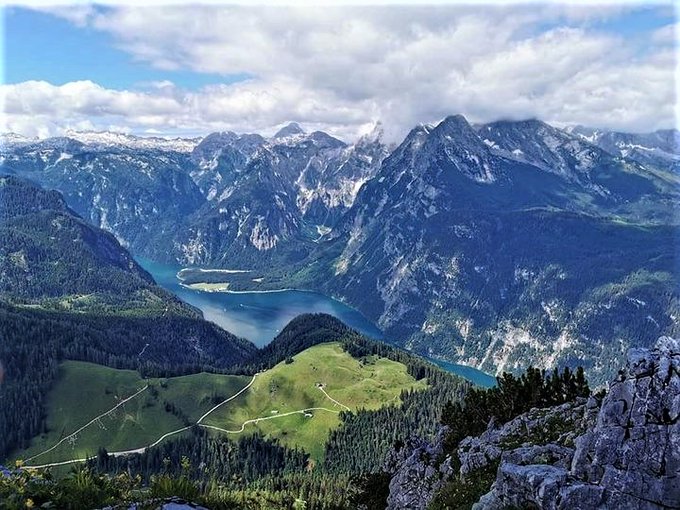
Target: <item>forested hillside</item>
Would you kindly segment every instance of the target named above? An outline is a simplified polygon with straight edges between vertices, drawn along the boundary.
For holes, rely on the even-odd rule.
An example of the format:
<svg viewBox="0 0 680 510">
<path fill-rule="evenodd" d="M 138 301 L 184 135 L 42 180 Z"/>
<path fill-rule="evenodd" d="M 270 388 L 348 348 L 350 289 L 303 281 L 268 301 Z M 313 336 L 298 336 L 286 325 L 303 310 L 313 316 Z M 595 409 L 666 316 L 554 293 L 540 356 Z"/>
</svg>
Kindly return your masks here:
<svg viewBox="0 0 680 510">
<path fill-rule="evenodd" d="M 141 476 L 142 483 L 151 487 L 152 492 L 161 490 L 158 484 L 164 479 L 166 495 L 207 498 L 220 509 L 224 497 L 235 505 L 243 497 L 247 501 L 261 501 L 265 508 L 286 508 L 298 498 L 308 502 L 308 508 L 329 509 L 352 508 L 366 497 L 363 486 L 367 474 L 380 471 L 384 457 L 391 447 L 413 435 L 432 437 L 436 434 L 445 402 L 460 400 L 469 387 L 467 383 L 414 356 L 385 344 L 369 340 L 351 331 L 334 318 L 323 315 L 305 315 L 293 321 L 275 340 L 273 349 L 256 352 L 248 364 L 230 370 L 251 373 L 268 366 L 290 367 L 296 371 L 296 363 L 307 363 L 300 356 L 339 341 L 343 352 L 370 373 L 387 361 L 401 366 L 417 385 L 416 389 L 395 394 L 397 398 L 363 409 L 340 412 L 339 424 L 321 446 L 322 462 L 314 462 L 307 451 L 283 445 L 288 440 L 273 440 L 253 431 L 233 438 L 196 425 L 177 439 L 171 438 L 138 455 L 112 457 L 103 450 L 88 464 L 92 470 L 121 476 L 125 473 Z M 10 353 L 14 361 L 24 356 L 43 361 L 39 372 L 9 375 L 12 382 L 3 392 L 3 398 L 15 412 L 8 413 L 6 441 L 26 445 L 25 439 L 43 431 L 45 398 L 58 371 L 57 359 L 86 359 L 111 366 L 137 368 L 146 377 L 173 375 L 169 367 L 142 361 L 124 350 L 117 356 L 100 352 L 109 338 L 95 333 L 94 326 L 67 321 L 63 313 L 41 312 L 29 317 L 8 309 L 2 323 L 14 322 L 18 330 L 29 327 L 27 336 L 36 343 L 23 342 L 22 349 Z M 176 384 L 172 378 L 165 379 L 167 386 L 153 388 L 140 409 L 155 405 L 154 395 L 160 391 L 162 401 Z M 188 420 L 181 404 L 165 402 L 165 411 Z M 328 391 L 344 400 L 343 393 L 333 385 L 333 375 L 327 375 Z M 280 378 L 264 384 L 275 394 L 284 389 Z M 370 397 L 377 390 L 368 381 L 363 391 Z M 137 329 L 131 323 L 122 322 L 120 331 Z M 188 371 L 214 368 L 196 365 L 183 367 Z M 322 360 L 314 357 L 307 360 L 320 369 Z M 44 316 L 61 317 L 62 321 L 48 320 Z M 210 394 L 211 388 L 203 388 L 200 392 Z M 30 377 L 36 378 L 40 384 L 32 384 Z M 21 392 L 22 387 L 31 388 L 31 392 Z M 8 338 L 16 342 L 20 334 Z M 84 441 L 86 433 L 77 436 Z M 231 406 L 241 406 L 236 400 Z M 206 420 L 206 424 L 221 422 Z"/>
<path fill-rule="evenodd" d="M 22 445 L 44 427 L 43 399 L 55 376 L 58 362 L 63 359 L 77 359 L 153 373 L 184 373 L 209 368 L 220 370 L 231 368 L 249 358 L 255 350 L 255 346 L 203 320 L 199 311 L 185 304 L 157 285 L 112 235 L 86 223 L 68 208 L 58 193 L 43 190 L 34 184 L 12 176 L 0 177 L 0 358 L 6 370 L 0 391 L 0 430 L 0 456 Z"/>
</svg>

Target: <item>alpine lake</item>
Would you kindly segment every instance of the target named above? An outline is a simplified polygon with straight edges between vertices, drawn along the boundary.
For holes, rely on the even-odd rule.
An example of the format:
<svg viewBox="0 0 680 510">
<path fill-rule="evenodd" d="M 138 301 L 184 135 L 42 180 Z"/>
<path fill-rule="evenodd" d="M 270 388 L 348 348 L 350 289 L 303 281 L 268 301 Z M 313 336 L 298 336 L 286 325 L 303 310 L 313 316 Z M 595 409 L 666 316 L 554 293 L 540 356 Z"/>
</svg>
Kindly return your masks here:
<svg viewBox="0 0 680 510">
<path fill-rule="evenodd" d="M 235 335 L 245 338 L 262 347 L 269 343 L 296 316 L 306 313 L 324 313 L 334 316 L 352 328 L 373 339 L 382 339 L 383 335 L 380 329 L 358 311 L 337 300 L 316 292 L 290 289 L 267 291 L 237 292 L 227 290 L 225 285 L 185 285 L 180 277 L 183 268 L 177 265 L 159 263 L 140 257 L 135 259 L 146 271 L 150 273 L 158 284 L 187 303 L 201 310 L 205 319 L 211 321 Z M 495 377 L 471 367 L 434 359 L 429 360 L 444 369 L 467 379 L 480 386 L 489 387 L 495 385 Z M 236 269 L 233 274 L 242 273 Z"/>
</svg>

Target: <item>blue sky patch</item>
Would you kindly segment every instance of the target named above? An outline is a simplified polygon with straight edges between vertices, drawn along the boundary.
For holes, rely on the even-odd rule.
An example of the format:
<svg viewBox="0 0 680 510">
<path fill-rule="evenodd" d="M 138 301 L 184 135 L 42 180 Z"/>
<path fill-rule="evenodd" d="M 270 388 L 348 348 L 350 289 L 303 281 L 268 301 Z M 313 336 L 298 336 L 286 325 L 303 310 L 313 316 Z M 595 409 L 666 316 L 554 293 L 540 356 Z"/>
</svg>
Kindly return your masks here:
<svg viewBox="0 0 680 510">
<path fill-rule="evenodd" d="M 182 70 L 172 71 L 155 69 L 147 63 L 137 62 L 126 52 L 117 48 L 114 39 L 108 34 L 91 28 L 76 26 L 67 20 L 43 12 L 13 7 L 4 10 L 4 83 L 11 84 L 32 80 L 43 80 L 58 86 L 71 81 L 90 80 L 106 88 L 119 89 L 135 88 L 148 82 L 169 80 L 179 87 L 187 89 L 197 89 L 210 84 L 233 83 L 247 79 L 248 75 L 236 75 L 226 76 Z"/>
</svg>

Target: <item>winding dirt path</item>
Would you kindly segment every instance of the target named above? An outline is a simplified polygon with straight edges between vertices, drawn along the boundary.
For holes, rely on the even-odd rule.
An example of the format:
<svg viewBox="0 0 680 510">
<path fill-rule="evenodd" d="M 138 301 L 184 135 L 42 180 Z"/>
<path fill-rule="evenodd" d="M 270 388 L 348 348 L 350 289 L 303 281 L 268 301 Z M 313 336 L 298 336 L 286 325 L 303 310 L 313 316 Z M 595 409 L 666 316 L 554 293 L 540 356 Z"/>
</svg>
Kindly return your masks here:
<svg viewBox="0 0 680 510">
<path fill-rule="evenodd" d="M 147 389 L 148 385 L 146 386 L 133 395 L 123 400 L 109 410 L 93 419 L 89 422 L 71 434 L 63 438 L 52 447 L 26 460 L 28 462 L 53 450 L 69 438 L 74 436 L 101 418 L 109 414 L 128 401 L 134 398 Z M 158 444 L 168 437 L 182 432 L 191 428 L 191 426 L 188 426 L 169 432 L 163 435 L 153 443 L 135 449 L 113 452 L 107 452 L 114 457 L 142 453 Z M 200 417 L 195 425 L 207 427 L 200 422 L 221 406 L 226 403 L 234 399 L 251 387 L 259 373 L 255 373 L 248 384 L 235 394 L 216 405 Z M 39 465 L 25 465 L 26 468 L 41 468 L 52 467 L 84 462 L 95 457 L 91 456 L 85 458 Z"/>
<path fill-rule="evenodd" d="M 351 409 L 347 406 L 346 405 L 341 403 L 330 396 L 325 390 L 323 386 L 324 385 L 321 385 L 317 387 L 323 392 L 325 396 L 335 404 L 346 409 L 347 411 L 351 411 Z"/>
<path fill-rule="evenodd" d="M 307 412 L 321 410 L 337 414 L 339 413 L 339 411 L 321 407 L 311 407 L 313 408 L 308 408 L 285 413 L 250 419 L 244 422 L 239 430 L 229 430 L 210 425 L 201 424 L 200 426 L 224 432 L 230 434 L 235 434 L 242 433 L 247 425 L 252 423 L 256 424 L 261 421 L 270 420 L 284 417 L 296 414 L 303 414 Z"/>
<path fill-rule="evenodd" d="M 28 462 L 55 449 L 65 441 L 76 435 L 80 432 L 100 419 L 111 413 L 130 400 L 136 397 L 149 388 L 148 384 L 134 394 L 120 401 L 117 405 L 105 412 L 99 415 L 72 433 L 63 438 L 50 448 L 31 457 L 25 460 Z"/>
<path fill-rule="evenodd" d="M 221 406 L 226 403 L 234 399 L 251 387 L 259 373 L 255 373 L 250 382 L 243 388 L 240 391 L 216 405 L 211 409 L 199 418 L 196 424 L 200 425 L 203 420 L 209 415 Z"/>
</svg>

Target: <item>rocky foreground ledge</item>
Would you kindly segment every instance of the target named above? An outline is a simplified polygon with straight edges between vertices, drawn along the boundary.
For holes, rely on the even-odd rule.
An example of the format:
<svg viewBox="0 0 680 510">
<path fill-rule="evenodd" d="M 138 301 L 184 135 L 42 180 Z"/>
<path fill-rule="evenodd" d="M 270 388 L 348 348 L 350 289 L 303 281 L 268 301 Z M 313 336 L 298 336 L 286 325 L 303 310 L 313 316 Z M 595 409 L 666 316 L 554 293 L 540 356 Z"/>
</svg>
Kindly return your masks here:
<svg viewBox="0 0 680 510">
<path fill-rule="evenodd" d="M 501 426 L 492 423 L 480 437 L 463 439 L 458 448 L 460 470 L 456 473 L 451 467 L 451 458 L 442 460 L 440 440 L 433 445 L 414 441 L 388 459 L 386 468 L 392 475 L 388 508 L 426 508 L 438 490 L 453 476 L 474 477 L 481 470 L 498 467 L 495 481 L 490 491 L 472 507 L 476 510 L 534 508 L 550 510 L 627 509 L 680 509 L 680 340 L 662 336 L 653 349 L 630 349 L 626 366 L 610 384 L 607 393 L 601 401 L 594 397 L 547 409 L 535 409 Z"/>
</svg>

